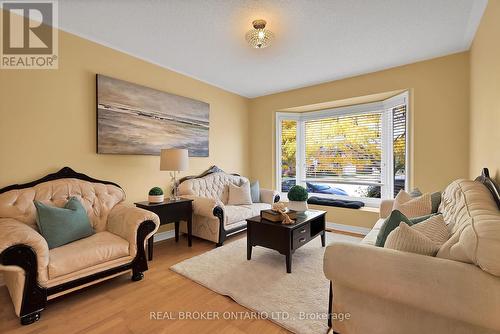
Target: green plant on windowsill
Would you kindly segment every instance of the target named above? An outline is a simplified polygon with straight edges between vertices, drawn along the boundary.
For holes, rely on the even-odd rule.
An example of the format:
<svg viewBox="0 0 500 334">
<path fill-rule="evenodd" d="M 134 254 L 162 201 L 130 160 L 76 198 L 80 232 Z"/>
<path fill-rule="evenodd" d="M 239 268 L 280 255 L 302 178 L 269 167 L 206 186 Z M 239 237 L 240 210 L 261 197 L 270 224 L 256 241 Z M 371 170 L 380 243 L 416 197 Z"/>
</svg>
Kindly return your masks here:
<svg viewBox="0 0 500 334">
<path fill-rule="evenodd" d="M 306 211 L 308 208 L 307 204 L 308 194 L 307 190 L 303 187 L 299 185 L 294 185 L 296 186 L 291 187 L 288 192 L 288 200 L 289 198 L 288 208 L 292 210 L 299 211 Z"/>
<path fill-rule="evenodd" d="M 303 187 L 299 185 L 295 185 L 290 188 L 288 194 L 288 199 L 291 201 L 305 201 L 308 199 L 308 195 L 307 190 Z"/>
</svg>

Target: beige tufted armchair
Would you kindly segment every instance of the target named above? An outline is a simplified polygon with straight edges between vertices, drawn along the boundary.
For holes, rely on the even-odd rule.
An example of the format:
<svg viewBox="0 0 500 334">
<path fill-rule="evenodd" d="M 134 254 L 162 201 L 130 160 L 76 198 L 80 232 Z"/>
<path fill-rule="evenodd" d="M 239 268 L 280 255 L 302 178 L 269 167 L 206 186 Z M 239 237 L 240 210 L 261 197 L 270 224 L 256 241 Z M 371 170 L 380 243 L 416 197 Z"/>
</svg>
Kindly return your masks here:
<svg viewBox="0 0 500 334">
<path fill-rule="evenodd" d="M 208 240 L 215 242 L 217 246 L 221 246 L 227 237 L 230 235 L 246 229 L 246 219 L 259 215 L 261 210 L 270 209 L 273 203 L 279 201 L 280 197 L 277 191 L 265 189 L 260 189 L 260 202 L 246 205 L 228 205 L 228 185 L 231 183 L 239 186 L 244 182 L 248 182 L 247 178 L 238 175 L 226 173 L 214 166 L 210 168 L 216 171 L 209 170 L 200 176 L 195 177 L 191 177 L 181 182 L 178 187 L 178 194 L 183 197 L 193 199 L 193 235 Z M 180 227 L 182 232 L 186 233 L 186 224 L 184 221 Z"/>
<path fill-rule="evenodd" d="M 159 218 L 154 213 L 124 204 L 125 193 L 119 186 L 111 182 L 96 180 L 65 167 L 58 172 L 26 184 L 9 186 L 0 190 L 0 267 L 14 306 L 14 310 L 24 325 L 37 321 L 48 300 L 99 281 L 132 271 L 132 280 L 137 281 L 143 279 L 143 272 L 148 269 L 144 246 L 146 241 L 159 227 Z M 36 222 L 36 209 L 32 201 L 36 200 L 61 207 L 73 196 L 77 197 L 85 208 L 95 233 L 89 237 L 49 250 L 46 240 L 39 234 Z"/>
</svg>

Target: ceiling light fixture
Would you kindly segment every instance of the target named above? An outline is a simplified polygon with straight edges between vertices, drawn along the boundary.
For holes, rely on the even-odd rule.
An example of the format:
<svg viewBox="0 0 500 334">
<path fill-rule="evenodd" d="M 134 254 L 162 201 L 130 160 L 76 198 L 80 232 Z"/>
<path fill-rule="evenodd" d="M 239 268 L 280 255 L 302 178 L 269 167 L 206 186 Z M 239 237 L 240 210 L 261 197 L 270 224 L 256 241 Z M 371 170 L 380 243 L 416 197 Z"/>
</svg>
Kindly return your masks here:
<svg viewBox="0 0 500 334">
<path fill-rule="evenodd" d="M 254 29 L 251 30 L 246 33 L 246 39 L 250 46 L 254 48 L 264 48 L 270 45 L 271 40 L 273 39 L 274 35 L 271 31 L 265 29 L 266 24 L 266 20 L 256 20 L 252 22 L 252 24 Z"/>
</svg>

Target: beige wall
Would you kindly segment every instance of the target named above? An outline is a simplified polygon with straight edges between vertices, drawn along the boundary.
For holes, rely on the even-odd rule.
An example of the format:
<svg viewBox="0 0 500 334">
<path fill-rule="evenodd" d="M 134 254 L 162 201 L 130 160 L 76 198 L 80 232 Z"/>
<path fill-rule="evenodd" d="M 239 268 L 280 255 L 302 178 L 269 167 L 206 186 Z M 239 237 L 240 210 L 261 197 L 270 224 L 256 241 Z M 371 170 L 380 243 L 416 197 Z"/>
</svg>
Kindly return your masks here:
<svg viewBox="0 0 500 334">
<path fill-rule="evenodd" d="M 61 31 L 60 35 L 59 70 L 0 70 L 0 187 L 19 182 L 25 182 L 55 171 L 66 165 L 97 178 L 114 181 L 122 186 L 126 192 L 129 202 L 147 199 L 147 191 L 154 186 L 168 187 L 170 178 L 168 172 L 159 172 L 159 156 L 96 155 L 96 101 L 95 74 L 99 73 L 168 92 L 204 101 L 210 103 L 210 158 L 190 158 L 190 170 L 180 175 L 197 173 L 214 164 L 230 172 L 236 172 L 248 175 L 250 171 L 248 149 L 248 100 L 239 96 L 146 62 L 117 51 Z"/>
<path fill-rule="evenodd" d="M 423 191 L 431 191 L 443 189 L 453 179 L 469 176 L 469 53 L 465 52 L 369 74 L 299 89 L 257 98 L 250 101 L 251 167 L 252 177 L 259 180 L 263 186 L 270 187 L 274 185 L 274 154 L 275 112 L 281 110 L 293 107 L 405 89 L 409 89 L 411 96 L 410 114 L 412 139 L 411 155 L 412 184 L 419 187 Z M 331 209 L 327 219 L 334 222 L 362 226 L 371 226 L 375 221 L 376 213 L 365 214 L 351 209 L 352 215 L 347 215 L 339 209 Z"/>
<path fill-rule="evenodd" d="M 470 110 L 471 114 L 470 125 L 470 176 L 475 178 L 483 167 L 488 167 L 492 176 L 500 183 L 500 0 L 494 0 L 489 2 L 472 45 L 470 59 L 470 83 L 471 87 L 470 100 Z"/>
<path fill-rule="evenodd" d="M 168 188 L 170 176 L 158 170 L 158 157 L 148 156 L 101 155 L 95 154 L 95 74 L 99 73 L 210 103 L 210 158 L 190 158 L 191 169 L 183 175 L 198 173 L 213 163 L 228 171 L 242 173 L 260 181 L 263 187 L 274 187 L 274 116 L 276 111 L 308 105 L 408 89 L 411 94 L 412 176 L 411 183 L 426 192 L 441 189 L 452 180 L 459 177 L 476 176 L 481 166 L 489 166 L 498 178 L 500 164 L 498 150 L 499 106 L 496 89 L 499 78 L 499 46 L 493 35 L 498 29 L 498 2 L 490 3 L 473 46 L 471 58 L 472 65 L 469 72 L 469 52 L 461 53 L 364 75 L 248 100 L 215 87 L 64 32 L 60 33 L 60 70 L 24 71 L 0 70 L 0 158 L 0 187 L 16 182 L 28 181 L 67 165 L 98 178 L 113 180 L 123 186 L 130 202 L 145 199 L 148 188 L 157 185 Z M 368 227 L 376 220 L 377 212 L 330 208 L 328 219 L 333 222 Z M 472 135 L 469 150 L 469 130 Z M 468 101 L 471 87 L 472 100 Z"/>
</svg>

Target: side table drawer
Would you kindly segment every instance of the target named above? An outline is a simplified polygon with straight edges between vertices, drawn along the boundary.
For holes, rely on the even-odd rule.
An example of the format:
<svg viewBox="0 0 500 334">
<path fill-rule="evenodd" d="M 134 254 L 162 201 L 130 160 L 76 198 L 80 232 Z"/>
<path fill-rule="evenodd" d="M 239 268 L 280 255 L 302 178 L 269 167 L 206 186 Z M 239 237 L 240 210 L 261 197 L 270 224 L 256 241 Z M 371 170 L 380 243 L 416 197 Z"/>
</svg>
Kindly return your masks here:
<svg viewBox="0 0 500 334">
<path fill-rule="evenodd" d="M 163 217 L 168 221 L 172 221 L 187 220 L 192 211 L 191 206 L 191 202 L 179 202 L 181 203 L 176 203 L 171 205 L 171 207 L 163 213 Z"/>
</svg>

